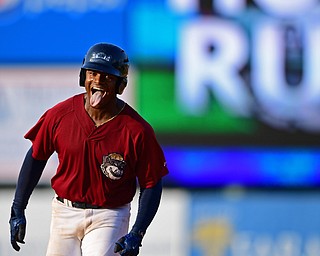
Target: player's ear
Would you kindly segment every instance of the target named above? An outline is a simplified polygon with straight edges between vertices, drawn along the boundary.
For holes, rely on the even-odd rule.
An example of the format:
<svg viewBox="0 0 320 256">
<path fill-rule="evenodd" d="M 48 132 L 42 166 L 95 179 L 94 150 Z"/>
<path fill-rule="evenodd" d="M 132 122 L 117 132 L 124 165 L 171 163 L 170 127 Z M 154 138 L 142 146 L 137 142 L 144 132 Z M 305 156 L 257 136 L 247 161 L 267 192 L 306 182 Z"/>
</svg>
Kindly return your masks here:
<svg viewBox="0 0 320 256">
<path fill-rule="evenodd" d="M 122 94 L 124 90 L 127 85 L 127 78 L 122 78 L 118 87 L 118 92 L 116 92 L 120 95 Z"/>
</svg>

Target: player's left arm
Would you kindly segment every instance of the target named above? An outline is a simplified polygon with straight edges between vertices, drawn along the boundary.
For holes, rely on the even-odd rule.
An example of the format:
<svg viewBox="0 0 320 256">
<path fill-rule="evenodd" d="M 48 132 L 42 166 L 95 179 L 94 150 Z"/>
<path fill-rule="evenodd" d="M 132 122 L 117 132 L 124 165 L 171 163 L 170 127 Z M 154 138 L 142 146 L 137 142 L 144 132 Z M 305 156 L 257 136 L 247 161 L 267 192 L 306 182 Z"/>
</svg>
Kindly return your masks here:
<svg viewBox="0 0 320 256">
<path fill-rule="evenodd" d="M 119 254 L 123 256 L 135 256 L 139 254 L 139 248 L 141 244 L 143 237 L 147 229 L 151 223 L 158 209 L 160 203 L 162 192 L 162 180 L 160 179 L 157 184 L 153 187 L 149 188 L 141 188 L 140 190 L 138 211 L 136 219 L 134 224 L 130 232 L 126 235 L 118 240 L 114 248 L 114 252 Z"/>
</svg>

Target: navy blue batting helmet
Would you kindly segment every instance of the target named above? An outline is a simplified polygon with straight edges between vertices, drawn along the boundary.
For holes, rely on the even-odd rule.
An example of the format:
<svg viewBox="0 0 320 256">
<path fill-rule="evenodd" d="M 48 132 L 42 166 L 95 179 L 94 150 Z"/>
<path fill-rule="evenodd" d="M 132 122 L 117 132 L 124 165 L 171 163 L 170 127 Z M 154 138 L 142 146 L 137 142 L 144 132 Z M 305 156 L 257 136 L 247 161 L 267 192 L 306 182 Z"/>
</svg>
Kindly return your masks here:
<svg viewBox="0 0 320 256">
<path fill-rule="evenodd" d="M 84 86 L 85 78 L 85 70 L 89 69 L 92 70 L 105 73 L 114 75 L 120 78 L 125 81 L 128 75 L 129 65 L 129 60 L 127 55 L 123 49 L 113 44 L 107 43 L 97 43 L 90 48 L 84 58 L 80 73 L 80 86 Z"/>
</svg>

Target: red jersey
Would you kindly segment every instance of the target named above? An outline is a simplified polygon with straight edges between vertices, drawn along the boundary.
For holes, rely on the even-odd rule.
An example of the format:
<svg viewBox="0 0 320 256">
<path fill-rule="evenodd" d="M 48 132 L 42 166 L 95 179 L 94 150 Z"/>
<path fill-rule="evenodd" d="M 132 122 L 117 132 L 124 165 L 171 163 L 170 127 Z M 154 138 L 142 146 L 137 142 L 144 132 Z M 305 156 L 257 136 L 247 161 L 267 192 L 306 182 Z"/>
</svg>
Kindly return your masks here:
<svg viewBox="0 0 320 256">
<path fill-rule="evenodd" d="M 126 104 L 123 110 L 118 115 L 101 126 L 97 127 L 89 116 L 84 107 L 84 94 L 79 94 L 60 103 L 45 112 L 33 128 L 28 131 L 24 138 L 31 140 L 33 145 L 33 158 L 40 160 L 47 160 L 56 151 L 58 155 L 59 163 L 57 170 L 51 181 L 52 187 L 59 196 L 73 201 L 84 202 L 100 206 L 114 208 L 131 202 L 136 192 L 136 181 L 137 179 L 141 188 L 152 188 L 160 179 L 168 173 L 165 158 L 162 150 L 156 139 L 153 129 L 133 108 Z"/>
</svg>

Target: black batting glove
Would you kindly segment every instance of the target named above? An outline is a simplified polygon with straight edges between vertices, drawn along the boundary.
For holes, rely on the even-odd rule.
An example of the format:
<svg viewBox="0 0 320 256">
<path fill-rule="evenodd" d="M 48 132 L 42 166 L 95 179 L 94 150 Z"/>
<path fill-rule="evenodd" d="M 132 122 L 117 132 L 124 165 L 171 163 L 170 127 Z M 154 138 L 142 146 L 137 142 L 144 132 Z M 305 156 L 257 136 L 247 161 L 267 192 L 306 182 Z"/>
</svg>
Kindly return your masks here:
<svg viewBox="0 0 320 256">
<path fill-rule="evenodd" d="M 139 248 L 141 245 L 142 240 L 143 236 L 139 234 L 134 232 L 131 232 L 126 235 L 122 237 L 117 241 L 115 245 L 114 250 L 115 253 L 119 253 L 122 256 L 137 256 L 139 253 Z"/>
<path fill-rule="evenodd" d="M 23 241 L 25 237 L 26 225 L 26 220 L 25 216 L 24 211 L 23 209 L 12 206 L 11 209 L 11 216 L 9 221 L 10 225 L 11 243 L 12 247 L 17 251 L 21 250 L 20 249 L 19 245 L 16 243 L 18 242 L 22 244 L 26 243 Z"/>
</svg>

